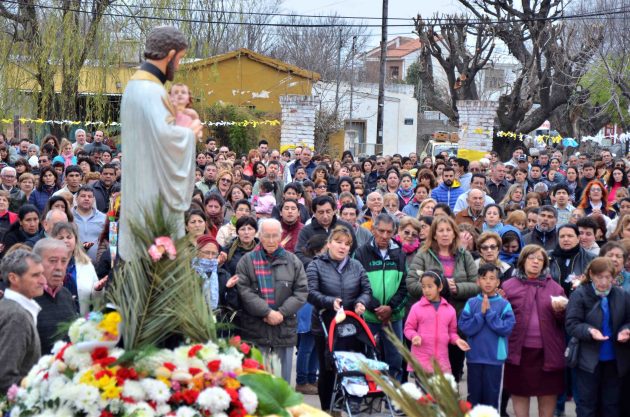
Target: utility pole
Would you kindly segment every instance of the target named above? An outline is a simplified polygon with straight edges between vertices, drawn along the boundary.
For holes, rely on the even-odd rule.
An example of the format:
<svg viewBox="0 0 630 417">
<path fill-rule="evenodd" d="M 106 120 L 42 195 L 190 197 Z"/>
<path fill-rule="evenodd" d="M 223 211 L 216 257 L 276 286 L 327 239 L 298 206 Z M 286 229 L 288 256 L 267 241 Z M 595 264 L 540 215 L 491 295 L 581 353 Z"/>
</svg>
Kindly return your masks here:
<svg viewBox="0 0 630 417">
<path fill-rule="evenodd" d="M 388 6 L 388 0 L 382 0 L 382 26 L 380 48 L 380 61 L 379 84 L 377 119 L 376 153 L 382 154 L 383 150 L 383 123 L 384 101 L 384 93 L 386 69 L 387 34 Z"/>
<path fill-rule="evenodd" d="M 354 126 L 353 121 L 353 97 L 354 75 L 354 63 L 356 42 L 357 36 L 353 36 L 352 40 L 351 53 L 351 62 L 350 85 L 350 91 L 349 114 L 349 121 L 351 130 Z M 357 154 L 356 143 L 352 143 L 351 146 L 348 146 L 348 149 L 353 149 L 355 154 Z M 356 136 L 354 140 L 356 142 Z"/>
<path fill-rule="evenodd" d="M 339 39 L 338 52 L 336 70 L 336 81 L 335 104 L 335 109 L 334 114 L 336 119 L 338 118 L 339 98 L 340 82 L 341 58 L 341 54 L 343 45 L 342 40 L 342 26 L 339 29 Z"/>
</svg>

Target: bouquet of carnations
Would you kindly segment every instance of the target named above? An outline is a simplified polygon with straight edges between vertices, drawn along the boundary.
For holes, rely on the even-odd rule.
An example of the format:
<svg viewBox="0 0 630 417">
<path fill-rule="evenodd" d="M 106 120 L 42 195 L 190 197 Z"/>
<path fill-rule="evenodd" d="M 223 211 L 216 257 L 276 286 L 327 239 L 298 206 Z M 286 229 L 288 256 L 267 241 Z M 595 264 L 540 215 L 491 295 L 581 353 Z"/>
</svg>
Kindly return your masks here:
<svg viewBox="0 0 630 417">
<path fill-rule="evenodd" d="M 8 391 L 10 417 L 39 416 L 68 416 L 105 417 L 126 416 L 143 417 L 162 416 L 191 417 L 195 416 L 238 417 L 273 414 L 288 416 L 287 408 L 301 405 L 302 397 L 291 389 L 285 381 L 264 372 L 256 350 L 236 337 L 226 341 L 182 346 L 173 350 L 155 349 L 142 352 L 126 352 L 119 348 L 97 347 L 91 351 L 80 350 L 74 342 L 57 342 L 51 354 L 41 358 L 18 387 L 14 386 Z"/>
</svg>

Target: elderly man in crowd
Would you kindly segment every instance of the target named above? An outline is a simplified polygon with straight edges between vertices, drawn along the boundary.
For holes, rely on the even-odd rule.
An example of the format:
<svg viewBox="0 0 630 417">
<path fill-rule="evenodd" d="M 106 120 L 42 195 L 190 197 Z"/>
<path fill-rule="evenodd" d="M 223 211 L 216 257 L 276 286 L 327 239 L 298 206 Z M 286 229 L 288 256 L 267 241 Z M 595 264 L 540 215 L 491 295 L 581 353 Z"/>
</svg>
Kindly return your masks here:
<svg viewBox="0 0 630 417">
<path fill-rule="evenodd" d="M 0 171 L 1 183 L 1 189 L 9 193 L 9 211 L 17 213 L 22 205 L 26 203 L 27 199 L 25 194 L 16 186 L 17 182 L 17 178 L 16 169 L 7 165 Z"/>
<path fill-rule="evenodd" d="M 355 258 L 365 267 L 372 290 L 372 301 L 365 314 L 365 318 L 373 334 L 377 335 L 382 346 L 381 352 L 383 361 L 389 363 L 389 372 L 391 376 L 400 380 L 402 373 L 402 356 L 395 347 L 388 339 L 383 329 L 388 327 L 392 328 L 397 337 L 402 340 L 403 334 L 403 320 L 407 303 L 406 272 L 406 256 L 399 245 L 392 239 L 396 231 L 396 225 L 393 218 L 386 214 L 380 213 L 374 220 L 372 227 L 373 239 L 356 250 Z"/>
<path fill-rule="evenodd" d="M 473 189 L 468 193 L 467 202 L 468 207 L 455 215 L 455 220 L 457 224 L 461 224 L 465 223 L 473 225 L 477 230 L 481 231 L 484 221 L 482 214 L 485 204 L 485 193 L 478 189 Z"/>
<path fill-rule="evenodd" d="M 46 281 L 43 294 L 34 299 L 41 307 L 41 311 L 38 317 L 37 327 L 41 344 L 41 354 L 49 354 L 56 340 L 59 324 L 70 322 L 77 318 L 78 306 L 78 301 L 74 299 L 70 291 L 64 285 L 69 258 L 68 249 L 63 241 L 50 238 L 43 238 L 34 245 L 33 252 L 40 257 L 44 268 L 44 274 Z"/>
<path fill-rule="evenodd" d="M 0 267 L 3 279 L 8 286 L 4 293 L 4 298 L 0 299 L 0 395 L 5 393 L 14 384 L 19 386 L 21 381 L 39 359 L 41 354 L 40 340 L 37 329 L 37 318 L 41 309 L 38 303 L 32 299 L 42 296 L 46 282 L 41 258 L 37 255 L 22 249 L 18 249 L 5 256 Z"/>
<path fill-rule="evenodd" d="M 297 311 L 305 304 L 308 292 L 306 274 L 301 261 L 293 254 L 283 249 L 281 245 L 282 228 L 279 220 L 269 218 L 260 220 L 259 232 L 260 245 L 243 257 L 237 265 L 236 274 L 239 278 L 237 286 L 243 307 L 241 319 L 242 337 L 255 343 L 265 355 L 276 354 L 280 360 L 282 377 L 287 381 L 291 381 L 292 362 L 297 339 Z"/>
<path fill-rule="evenodd" d="M 486 184 L 487 181 L 486 176 L 480 173 L 473 173 L 470 185 L 470 189 L 458 197 L 453 213 L 456 214 L 465 209 L 469 207 L 468 202 L 468 195 L 472 189 L 475 189 L 483 191 L 485 195 L 484 207 L 490 204 L 494 204 L 495 200 L 491 197 L 487 195 Z"/>
</svg>

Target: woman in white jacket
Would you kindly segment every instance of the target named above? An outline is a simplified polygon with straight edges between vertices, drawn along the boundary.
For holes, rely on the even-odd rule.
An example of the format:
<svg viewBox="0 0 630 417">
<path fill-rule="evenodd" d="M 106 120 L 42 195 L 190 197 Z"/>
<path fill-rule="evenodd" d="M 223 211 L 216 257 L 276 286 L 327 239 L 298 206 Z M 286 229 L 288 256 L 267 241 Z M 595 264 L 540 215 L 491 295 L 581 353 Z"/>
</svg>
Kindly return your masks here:
<svg viewBox="0 0 630 417">
<path fill-rule="evenodd" d="M 84 316 L 91 311 L 93 306 L 98 299 L 103 297 L 104 293 L 103 290 L 107 282 L 108 277 L 99 280 L 94 267 L 81 245 L 77 244 L 78 240 L 78 231 L 77 227 L 74 223 L 60 222 L 54 226 L 51 234 L 53 238 L 63 241 L 69 249 L 70 255 L 70 260 L 67 269 L 67 281 L 73 281 L 63 284 L 68 288 L 78 297 L 80 315 Z"/>
</svg>

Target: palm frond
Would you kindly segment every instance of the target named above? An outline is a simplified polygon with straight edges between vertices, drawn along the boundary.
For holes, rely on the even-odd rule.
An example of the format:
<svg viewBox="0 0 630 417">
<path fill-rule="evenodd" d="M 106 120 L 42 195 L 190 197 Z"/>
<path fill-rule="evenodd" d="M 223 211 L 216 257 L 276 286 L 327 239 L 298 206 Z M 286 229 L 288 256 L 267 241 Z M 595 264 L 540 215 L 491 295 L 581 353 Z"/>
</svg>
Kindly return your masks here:
<svg viewBox="0 0 630 417">
<path fill-rule="evenodd" d="M 162 203 L 158 201 L 153 210 L 145 210 L 143 224 L 131 221 L 129 225 L 134 239 L 136 257 L 125 262 L 116 273 L 116 277 L 107 295 L 109 301 L 118 306 L 123 322 L 122 337 L 126 349 L 140 349 L 147 346 L 158 345 L 173 334 L 179 334 L 194 342 L 203 342 L 216 339 L 214 319 L 206 304 L 198 277 L 190 265 L 194 252 L 185 238 L 176 241 L 177 257 L 174 261 L 165 257 L 155 263 L 149 256 L 147 251 L 158 236 L 177 236 L 177 222 L 172 218 L 165 217 Z"/>
<path fill-rule="evenodd" d="M 434 402 L 419 403 L 403 390 L 399 382 L 387 376 L 362 365 L 362 371 L 371 376 L 392 401 L 396 403 L 408 417 L 433 417 L 445 415 L 451 417 L 464 417 L 465 413 L 459 406 L 459 397 L 457 391 L 453 389 L 450 383 L 444 376 L 437 363 L 433 360 L 434 375 L 428 374 L 403 343 L 390 329 L 385 329 L 388 338 L 405 360 L 411 366 L 416 377 L 420 382 L 421 388 L 425 394 L 430 394 Z"/>
</svg>

